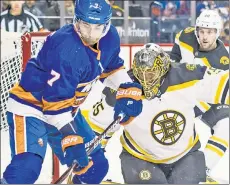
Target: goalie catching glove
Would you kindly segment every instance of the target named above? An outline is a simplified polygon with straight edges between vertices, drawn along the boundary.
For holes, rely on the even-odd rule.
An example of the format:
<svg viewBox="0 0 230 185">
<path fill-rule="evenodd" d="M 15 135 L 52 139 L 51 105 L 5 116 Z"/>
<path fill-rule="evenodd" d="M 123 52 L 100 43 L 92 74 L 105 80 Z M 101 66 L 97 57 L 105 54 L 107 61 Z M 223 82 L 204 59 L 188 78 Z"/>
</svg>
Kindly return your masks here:
<svg viewBox="0 0 230 185">
<path fill-rule="evenodd" d="M 72 165 L 74 161 L 77 161 L 77 168 L 76 166 L 73 170 L 73 173 L 80 175 L 86 173 L 89 168 L 93 165 L 93 161 L 90 161 L 87 154 L 85 147 L 84 141 L 82 137 L 81 136 L 77 134 L 77 130 L 74 125 L 72 121 L 61 128 L 60 131 L 62 134 L 63 138 L 61 143 L 62 145 L 62 149 L 64 153 L 65 161 L 68 167 Z"/>
<path fill-rule="evenodd" d="M 121 84 L 117 91 L 116 98 L 116 103 L 114 109 L 115 113 L 114 114 L 114 119 L 117 119 L 120 113 L 126 114 L 125 115 L 125 116 L 120 123 L 122 125 L 126 125 L 128 124 L 136 117 L 142 112 L 142 102 L 141 98 L 142 94 L 142 89 L 141 85 L 137 83 L 133 83 L 129 82 L 130 83 L 125 83 Z"/>
</svg>

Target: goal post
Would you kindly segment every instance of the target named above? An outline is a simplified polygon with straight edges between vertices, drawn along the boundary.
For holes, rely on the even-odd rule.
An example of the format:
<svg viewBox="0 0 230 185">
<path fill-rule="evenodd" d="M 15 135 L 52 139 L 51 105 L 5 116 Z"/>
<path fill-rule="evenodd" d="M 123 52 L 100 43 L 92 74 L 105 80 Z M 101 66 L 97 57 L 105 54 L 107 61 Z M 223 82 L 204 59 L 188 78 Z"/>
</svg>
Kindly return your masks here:
<svg viewBox="0 0 230 185">
<path fill-rule="evenodd" d="M 13 87 L 15 83 L 19 82 L 20 78 L 21 78 L 21 74 L 25 68 L 27 62 L 31 57 L 35 57 L 41 48 L 44 42 L 46 37 L 51 33 L 49 32 L 44 32 L 28 33 L 24 35 L 19 33 L 11 32 L 7 32 L 1 29 L 1 102 L 0 100 L 1 107 L 1 132 L 8 132 L 8 126 L 6 116 L 7 106 L 7 102 L 9 95 L 9 90 Z M 55 181 L 59 176 L 59 162 L 57 157 L 52 153 L 52 181 Z"/>
</svg>

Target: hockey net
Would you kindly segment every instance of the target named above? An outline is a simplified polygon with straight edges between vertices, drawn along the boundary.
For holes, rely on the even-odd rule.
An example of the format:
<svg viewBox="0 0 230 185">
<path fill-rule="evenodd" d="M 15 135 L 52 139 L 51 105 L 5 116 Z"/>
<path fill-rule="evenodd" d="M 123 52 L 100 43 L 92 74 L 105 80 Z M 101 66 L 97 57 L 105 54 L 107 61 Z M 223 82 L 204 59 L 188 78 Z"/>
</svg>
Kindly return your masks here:
<svg viewBox="0 0 230 185">
<path fill-rule="evenodd" d="M 7 102 L 9 96 L 9 92 L 12 87 L 19 81 L 22 72 L 26 65 L 26 63 L 30 57 L 36 56 L 38 52 L 41 48 L 44 42 L 46 37 L 49 33 L 47 32 L 41 33 L 34 33 L 22 35 L 18 33 L 8 32 L 1 30 L 1 104 L 1 130 L 5 131 L 8 130 L 8 126 L 6 118 Z"/>
<path fill-rule="evenodd" d="M 19 82 L 22 73 L 25 67 L 27 62 L 30 57 L 35 57 L 38 53 L 42 46 L 46 38 L 50 33 L 48 32 L 41 32 L 33 33 L 22 35 L 18 33 L 11 32 L 7 32 L 1 29 L 1 102 L 0 100 L 1 108 L 1 138 L 5 138 L 4 141 L 1 139 L 1 151 L 5 150 L 4 153 L 1 153 L 1 171 L 4 171 L 6 167 L 10 161 L 10 156 L 8 136 L 8 127 L 6 115 L 7 107 L 7 102 L 9 95 L 9 90 L 13 87 L 15 83 Z M 51 155 L 46 157 L 47 158 L 44 163 L 48 166 L 50 166 L 49 170 L 45 173 L 41 173 L 38 183 L 48 183 L 58 178 L 59 176 L 59 163 L 57 158 L 50 150 Z"/>
</svg>

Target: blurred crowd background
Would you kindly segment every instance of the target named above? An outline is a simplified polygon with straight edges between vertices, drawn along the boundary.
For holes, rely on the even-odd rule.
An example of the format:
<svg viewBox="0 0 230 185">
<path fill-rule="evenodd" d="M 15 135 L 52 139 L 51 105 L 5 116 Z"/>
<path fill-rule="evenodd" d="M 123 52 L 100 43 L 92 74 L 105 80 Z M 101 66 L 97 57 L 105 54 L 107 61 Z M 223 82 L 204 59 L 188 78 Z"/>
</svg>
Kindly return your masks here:
<svg viewBox="0 0 230 185">
<path fill-rule="evenodd" d="M 121 1 L 118 0 L 114 1 L 110 0 L 113 11 L 112 23 L 116 27 L 121 38 L 121 43 L 124 44 L 153 42 L 158 43 L 173 43 L 176 33 L 189 26 L 194 26 L 196 17 L 205 9 L 214 9 L 219 12 L 223 20 L 223 29 L 221 36 L 222 41 L 227 44 L 229 43 L 229 1 L 220 0 L 218 1 L 210 0 L 206 1 L 202 0 L 192 1 L 183 0 L 177 1 L 138 1 L 139 0 Z M 71 23 L 74 15 L 74 0 L 56 1 L 58 0 L 25 0 L 22 8 L 34 14 L 40 21 L 46 31 L 55 31 L 65 24 Z M 1 13 L 10 9 L 10 0 L 1 0 Z"/>
</svg>

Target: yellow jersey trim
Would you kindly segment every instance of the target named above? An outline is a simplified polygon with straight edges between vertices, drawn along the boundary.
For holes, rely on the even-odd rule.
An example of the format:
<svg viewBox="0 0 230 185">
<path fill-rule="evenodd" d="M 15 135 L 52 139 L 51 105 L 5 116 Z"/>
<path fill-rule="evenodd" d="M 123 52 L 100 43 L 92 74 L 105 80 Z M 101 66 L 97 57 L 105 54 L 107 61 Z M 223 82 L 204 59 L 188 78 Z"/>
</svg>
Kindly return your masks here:
<svg viewBox="0 0 230 185">
<path fill-rule="evenodd" d="M 210 109 L 211 107 L 208 103 L 204 102 L 199 102 L 199 105 L 206 111 Z"/>
<path fill-rule="evenodd" d="M 205 66 L 210 67 L 212 67 L 209 62 L 207 58 L 205 57 L 203 58 L 201 58 L 201 59 Z"/>
<path fill-rule="evenodd" d="M 133 145 L 134 141 L 132 138 L 132 143 L 129 141 L 130 142 L 132 146 L 132 147 L 128 144 L 125 140 L 123 134 L 120 139 L 122 146 L 124 147 L 126 151 L 135 157 L 136 157 L 143 160 L 154 163 L 165 163 L 170 161 L 182 155 L 193 147 L 198 142 L 199 138 L 198 134 L 193 142 L 193 136 L 191 136 L 189 143 L 185 150 L 179 154 L 175 156 L 169 158 L 161 159 L 154 159 L 154 156 L 149 154 L 148 155 L 142 154 L 144 153 L 139 153 L 132 149 L 133 146 L 137 151 L 140 151 L 140 148 L 142 148 L 135 143 L 135 146 Z M 134 147 L 137 146 L 139 147 Z"/>
<path fill-rule="evenodd" d="M 94 131 L 100 134 L 104 131 L 104 129 L 91 122 L 89 119 L 89 111 L 87 110 L 82 110 L 81 112 L 84 117 L 85 118 L 87 122 Z"/>
<path fill-rule="evenodd" d="M 18 83 L 11 89 L 10 93 L 14 94 L 16 96 L 21 99 L 30 103 L 41 108 L 42 108 L 42 103 L 33 96 L 31 92 L 26 92 Z"/>
<path fill-rule="evenodd" d="M 224 154 L 224 152 L 220 150 L 218 150 L 220 149 L 213 146 L 214 145 L 207 144 L 205 148 L 210 150 L 214 152 L 218 155 L 222 157 Z"/>
<path fill-rule="evenodd" d="M 121 67 L 110 72 L 106 73 L 102 73 L 100 77 L 100 79 L 103 78 L 107 78 L 109 76 L 122 69 L 126 69 L 124 68 L 126 67 L 122 66 Z"/>
<path fill-rule="evenodd" d="M 166 92 L 168 92 L 182 89 L 187 88 L 192 86 L 200 80 L 194 80 L 180 84 L 174 85 L 168 87 Z"/>
<path fill-rule="evenodd" d="M 193 53 L 194 50 L 192 46 L 188 45 L 188 44 L 181 41 L 179 41 L 180 46 L 185 49 L 188 50 Z"/>
<path fill-rule="evenodd" d="M 214 103 L 217 103 L 215 104 L 220 103 L 221 103 L 221 98 L 222 92 L 225 86 L 223 85 L 225 85 L 227 80 L 228 80 L 229 74 L 229 72 L 228 72 L 221 77 L 219 85 L 215 96 L 215 99 Z"/>
<path fill-rule="evenodd" d="M 222 145 L 223 145 L 227 148 L 229 146 L 229 142 L 228 142 L 225 140 L 221 138 L 214 136 L 210 137 L 210 140 L 212 140 L 221 144 Z"/>
</svg>

